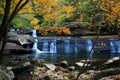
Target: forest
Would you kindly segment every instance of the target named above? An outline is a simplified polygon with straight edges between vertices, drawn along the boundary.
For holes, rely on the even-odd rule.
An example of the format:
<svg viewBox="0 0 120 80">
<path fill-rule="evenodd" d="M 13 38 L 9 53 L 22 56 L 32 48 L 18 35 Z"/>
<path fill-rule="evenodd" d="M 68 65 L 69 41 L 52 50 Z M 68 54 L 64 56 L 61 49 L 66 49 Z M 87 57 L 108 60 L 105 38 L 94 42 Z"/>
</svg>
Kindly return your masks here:
<svg viewBox="0 0 120 80">
<path fill-rule="evenodd" d="M 85 46 L 90 49 L 88 49 L 89 50 L 87 56 L 90 56 L 91 54 L 95 52 L 92 52 L 93 51 L 93 49 L 96 49 L 96 53 L 100 53 L 100 51 L 97 51 L 97 49 L 101 48 L 105 50 L 105 49 L 108 49 L 108 47 L 113 50 L 113 54 L 115 50 L 116 55 L 120 55 L 120 46 L 119 46 L 119 43 L 120 43 L 119 38 L 120 37 L 120 0 L 0 0 L 0 80 L 2 80 L 2 77 L 1 76 L 8 76 L 8 74 L 6 75 L 6 72 L 4 72 L 2 73 L 3 70 L 1 70 L 2 68 L 1 68 L 2 63 L 5 63 L 1 61 L 4 59 L 4 58 L 7 55 L 8 57 L 12 58 L 12 57 L 10 57 L 12 54 L 9 53 L 10 55 L 4 53 L 7 53 L 6 46 L 8 40 L 8 34 L 10 32 L 11 29 L 32 29 L 32 30 L 36 30 L 40 37 L 41 36 L 42 38 L 40 39 L 37 38 L 38 40 L 34 39 L 34 37 L 32 39 L 34 39 L 33 42 L 32 47 L 35 42 L 37 43 L 38 40 L 41 40 L 42 41 L 43 37 L 52 37 L 53 38 L 53 42 L 52 39 L 50 38 L 52 40 L 47 42 L 43 41 L 43 45 L 47 45 L 47 48 L 49 46 L 49 49 L 51 47 L 55 49 L 55 52 L 57 52 L 56 47 L 59 43 L 64 42 L 62 45 L 65 45 L 64 47 L 63 46 L 59 48 L 66 51 L 66 52 L 67 53 L 67 49 L 69 53 L 70 50 L 76 51 L 76 54 L 83 55 L 78 52 L 77 51 L 80 51 L 80 48 L 83 49 L 83 44 L 85 44 Z M 20 65 L 19 67 L 13 66 L 11 70 L 17 75 L 15 75 L 15 78 L 12 77 L 12 79 L 5 79 L 5 80 L 22 80 L 21 78 L 18 77 L 21 76 L 22 73 L 22 78 L 24 78 L 27 77 L 28 80 L 38 80 L 41 77 L 41 74 L 44 74 L 45 73 L 49 74 L 49 76 L 46 77 L 45 75 L 44 76 L 42 75 L 42 78 L 40 80 L 53 80 L 53 79 L 47 79 L 51 77 L 50 75 L 52 75 L 52 77 L 54 77 L 55 80 L 54 73 L 57 75 L 58 80 L 80 80 L 81 79 L 81 75 L 82 73 L 86 72 L 89 66 L 91 66 L 92 61 L 94 62 L 94 60 L 91 59 L 90 61 L 89 58 L 87 57 L 87 59 L 81 61 L 85 63 L 80 63 L 80 68 L 77 70 L 74 69 L 74 67 L 71 67 L 66 61 L 64 61 L 58 64 L 46 64 L 45 62 L 38 59 L 29 60 L 25 64 L 22 63 L 22 65 L 21 66 L 19 62 L 22 62 L 22 61 L 24 58 L 18 59 L 18 62 L 14 60 L 12 60 L 13 62 L 11 65 L 15 65 L 15 64 Z M 93 69 L 94 71 L 90 71 L 85 74 L 90 73 L 91 76 L 88 77 L 86 77 L 91 79 L 87 79 L 87 80 L 100 80 L 98 78 L 101 78 L 106 76 L 119 74 L 117 76 L 116 79 L 119 79 L 120 77 L 120 68 L 119 68 L 120 62 L 120 57 L 119 56 L 112 59 L 112 61 L 109 61 L 102 65 L 97 62 L 96 63 L 102 66 L 102 69 L 98 69 L 102 71 L 97 71 L 97 67 L 94 67 L 94 64 L 93 64 L 91 69 Z M 109 34 L 110 38 L 113 37 L 113 36 L 110 35 L 117 35 L 117 39 L 109 39 L 107 38 L 105 41 L 108 40 L 108 42 L 106 43 L 102 40 L 104 37 L 100 40 L 103 41 L 103 42 L 99 42 L 99 36 L 105 36 L 106 35 L 108 36 Z M 89 39 L 82 39 L 81 36 L 96 36 L 96 39 L 93 39 L 93 43 L 92 40 Z M 24 70 L 27 72 L 25 74 L 29 75 L 29 76 L 27 76 L 25 75 L 24 77 L 22 72 L 24 72 Z M 73 45 L 74 44 L 74 48 L 72 50 L 70 49 L 72 44 Z M 20 47 L 17 47 L 21 49 L 21 46 L 22 46 L 22 49 L 23 49 L 23 45 L 19 45 Z M 112 67 L 112 69 L 107 70 L 107 68 L 109 68 Z M 82 46 L 78 44 L 80 44 L 80 40 L 82 44 Z M 51 67 L 49 67 L 49 65 L 52 65 L 52 70 Z M 89 47 L 89 44 L 92 45 L 92 47 L 91 46 Z M 69 54 L 66 54 L 63 57 L 64 57 Z M 47 67 L 46 70 L 43 67 Z M 56 56 L 53 53 L 54 57 Z M 75 38 L 71 38 L 71 36 Z M 72 57 L 76 55 L 72 55 Z M 50 68 L 51 70 L 47 69 Z M 54 71 L 52 71 L 53 69 L 54 68 Z M 97 73 L 94 75 L 95 72 Z M 19 76 L 18 75 L 17 73 L 19 73 Z M 56 38 L 59 37 L 59 39 Z M 32 51 L 32 49 L 29 50 Z M 19 50 L 22 53 L 22 51 Z M 47 54 L 47 55 L 50 55 L 50 54 Z M 103 57 L 105 54 L 104 55 L 102 54 Z M 7 67 L 7 68 L 10 68 L 10 67 Z M 36 75 L 37 75 L 37 78 L 36 78 Z M 23 80 L 26 80 L 26 79 L 23 79 Z M 86 79 L 83 79 L 83 80 L 86 80 Z M 65 37 L 63 38 L 63 36 Z M 73 40 L 74 42 L 72 42 Z M 99 45 L 99 43 L 101 44 Z M 67 44 L 67 46 L 65 44 Z M 60 44 L 59 46 L 61 46 Z M 85 54 L 83 54 L 85 56 Z M 78 57 L 77 55 L 76 57 Z M 98 60 L 96 59 L 96 61 Z M 118 67 L 116 68 L 116 66 Z M 56 67 L 55 69 L 54 67 Z M 31 69 L 33 69 L 32 71 Z M 35 71 L 36 73 L 34 73 Z M 39 73 L 41 73 L 40 75 Z M 50 74 L 51 72 L 52 74 Z M 60 75 L 58 75 L 59 73 Z M 44 77 L 44 79 L 42 79 Z M 23 33 L 22 36 L 23 36 Z M 62 39 L 61 36 L 62 36 Z M 58 41 L 58 44 L 57 41 Z M 55 47 L 52 46 L 55 46 Z M 42 49 L 45 50 L 45 49 Z M 51 51 L 54 52 L 54 51 Z M 3 77 L 4 80 L 4 77 Z M 107 46 L 107 48 L 106 47 Z M 112 52 L 111 53 L 112 54 Z M 34 65 L 34 67 L 33 66 Z M 95 70 L 96 69 L 96 71 Z M 22 70 L 22 72 L 21 71 Z"/>
<path fill-rule="evenodd" d="M 13 28 L 33 28 L 39 31 L 40 34 L 44 36 L 57 35 L 68 34 L 66 35 L 75 34 L 82 34 L 81 30 L 82 28 L 84 32 L 83 31 L 83 35 L 86 30 L 90 34 L 95 34 L 98 29 L 100 29 L 101 34 L 114 34 L 119 33 L 120 21 L 120 11 L 119 7 L 120 1 L 118 0 L 114 1 L 116 0 L 72 0 L 74 1 L 68 0 L 28 0 L 21 10 L 19 12 L 19 9 L 26 0 L 24 0 L 18 5 L 17 9 L 18 8 L 15 15 L 13 14 L 14 15 L 14 19 L 10 22 L 10 26 Z M 4 12 L 5 4 L 5 0 L 1 0 L 0 3 L 0 23 L 2 23 L 3 16 Z M 11 3 L 10 11 L 9 16 L 9 18 L 15 8 L 19 1 L 19 0 L 14 1 L 12 0 Z"/>
</svg>

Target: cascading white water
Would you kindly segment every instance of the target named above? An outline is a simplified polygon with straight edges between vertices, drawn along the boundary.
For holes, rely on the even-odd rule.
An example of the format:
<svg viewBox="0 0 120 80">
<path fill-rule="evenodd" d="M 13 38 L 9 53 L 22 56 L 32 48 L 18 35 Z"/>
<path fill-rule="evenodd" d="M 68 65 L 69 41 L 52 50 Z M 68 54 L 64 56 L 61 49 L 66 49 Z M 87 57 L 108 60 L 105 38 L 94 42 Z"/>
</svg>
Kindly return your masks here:
<svg viewBox="0 0 120 80">
<path fill-rule="evenodd" d="M 109 39 L 110 43 L 111 52 L 114 53 L 120 53 L 120 40 L 116 39 Z"/>
<path fill-rule="evenodd" d="M 36 30 L 33 30 L 32 36 L 35 37 L 37 37 L 36 32 Z"/>
<path fill-rule="evenodd" d="M 56 40 L 54 40 L 50 45 L 50 53 L 57 53 L 56 44 Z"/>
<path fill-rule="evenodd" d="M 75 45 L 74 50 L 76 54 L 78 52 L 77 45 L 77 39 L 75 39 Z"/>
<path fill-rule="evenodd" d="M 91 50 L 90 56 L 89 54 L 89 58 L 92 58 L 93 56 L 94 50 L 91 51 L 92 47 L 93 47 L 93 43 L 92 40 L 88 39 L 86 41 L 86 50 L 88 54 Z"/>
<path fill-rule="evenodd" d="M 68 53 L 70 52 L 70 44 L 69 39 L 65 39 L 67 40 L 64 40 L 65 44 L 65 52 Z"/>
<path fill-rule="evenodd" d="M 33 52 L 37 53 L 41 53 L 42 52 L 38 49 L 37 45 L 38 41 L 36 38 L 32 49 L 33 51 Z M 36 36 L 37 38 L 36 31 L 36 30 L 33 30 L 32 36 L 35 38 Z"/>
<path fill-rule="evenodd" d="M 43 43 L 43 52 L 48 53 L 48 41 L 46 39 Z"/>
<path fill-rule="evenodd" d="M 91 40 L 89 39 L 87 39 L 86 42 L 86 51 L 89 52 L 90 52 L 93 46 L 93 44 Z"/>
</svg>

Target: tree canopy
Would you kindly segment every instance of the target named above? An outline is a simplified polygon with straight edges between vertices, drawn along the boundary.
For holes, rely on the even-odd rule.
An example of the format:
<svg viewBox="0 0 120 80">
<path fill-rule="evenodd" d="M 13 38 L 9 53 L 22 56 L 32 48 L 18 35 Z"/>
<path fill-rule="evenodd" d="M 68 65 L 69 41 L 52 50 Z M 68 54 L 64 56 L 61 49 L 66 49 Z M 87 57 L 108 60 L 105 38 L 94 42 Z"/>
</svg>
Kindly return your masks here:
<svg viewBox="0 0 120 80">
<path fill-rule="evenodd" d="M 10 0 L 11 2 L 10 10 L 10 14 L 9 17 L 10 17 L 9 21 L 11 21 L 10 24 L 12 27 L 27 28 L 34 28 L 40 30 L 45 27 L 66 27 L 64 24 L 64 23 L 71 22 L 84 22 L 90 29 L 94 28 L 98 29 L 98 23 L 100 27 L 102 22 L 103 23 L 106 24 L 104 28 L 105 28 L 111 31 L 110 29 L 118 30 L 119 29 L 120 19 L 120 10 L 119 6 L 120 2 L 119 0 L 72 0 L 74 1 L 68 0 Z M 6 0 L 0 0 L 0 16 L 1 20 L 4 19 L 3 18 Z M 3 22 L 1 21 L 0 22 L 1 23 Z M 23 6 L 25 7 L 22 7 Z"/>
</svg>

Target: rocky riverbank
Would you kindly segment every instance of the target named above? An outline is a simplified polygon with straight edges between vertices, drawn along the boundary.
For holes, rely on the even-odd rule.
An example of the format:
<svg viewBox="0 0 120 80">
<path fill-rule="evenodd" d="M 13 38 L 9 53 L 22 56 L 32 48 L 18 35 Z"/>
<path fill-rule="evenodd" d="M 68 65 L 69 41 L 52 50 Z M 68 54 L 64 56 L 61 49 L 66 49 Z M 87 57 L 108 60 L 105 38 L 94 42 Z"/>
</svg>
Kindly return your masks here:
<svg viewBox="0 0 120 80">
<path fill-rule="evenodd" d="M 54 63 L 48 62 L 42 59 L 38 59 L 34 58 L 30 59 L 26 59 L 23 57 L 15 57 L 10 54 L 7 54 L 7 58 L 4 57 L 3 62 L 0 68 L 0 80 L 75 80 L 79 72 L 80 71 L 84 68 L 82 68 L 83 64 L 85 67 L 88 66 L 84 72 L 85 73 L 81 73 L 81 74 L 78 78 L 78 80 L 119 80 L 120 78 L 120 57 L 114 58 L 110 60 L 109 60 L 104 63 L 99 64 L 100 66 L 100 68 L 99 68 L 93 64 L 98 63 L 97 60 L 82 60 L 73 65 L 70 65 L 66 60 L 62 61 L 59 63 Z M 23 54 L 27 52 L 30 53 L 31 49 L 29 50 L 28 51 L 25 47 L 24 49 L 23 46 L 12 43 L 7 43 L 6 48 L 7 52 L 10 48 L 10 51 L 14 51 L 16 52 L 14 53 L 21 54 L 21 53 Z M 101 35 L 100 39 L 107 39 L 112 38 L 111 36 L 107 37 L 103 36 L 103 38 Z M 113 38 L 117 38 L 119 37 L 115 37 Z M 16 38 L 14 39 L 19 39 L 17 38 Z M 22 41 L 21 38 L 20 41 Z M 12 53 L 14 52 L 11 52 Z"/>
<path fill-rule="evenodd" d="M 78 66 L 78 62 L 76 62 L 76 64 L 72 66 L 71 67 L 67 61 L 65 61 L 65 60 L 59 63 L 53 63 L 44 61 L 46 60 L 31 58 L 33 59 L 26 59 L 26 60 L 23 58 L 12 58 L 10 62 L 9 60 L 9 63 L 5 64 L 0 67 L 0 79 L 3 80 L 74 80 L 77 76 L 79 72 L 79 70 L 81 71 L 85 60 L 81 60 Z M 94 61 L 87 60 L 87 63 L 88 61 L 90 65 L 88 65 L 92 67 L 91 68 L 87 68 L 87 70 L 79 76 L 78 80 L 119 80 L 120 78 L 120 69 L 119 65 L 115 65 L 120 63 L 120 57 L 116 57 L 106 61 L 102 66 L 101 64 L 102 68 L 101 70 L 97 70 L 90 62 L 96 62 Z"/>
</svg>

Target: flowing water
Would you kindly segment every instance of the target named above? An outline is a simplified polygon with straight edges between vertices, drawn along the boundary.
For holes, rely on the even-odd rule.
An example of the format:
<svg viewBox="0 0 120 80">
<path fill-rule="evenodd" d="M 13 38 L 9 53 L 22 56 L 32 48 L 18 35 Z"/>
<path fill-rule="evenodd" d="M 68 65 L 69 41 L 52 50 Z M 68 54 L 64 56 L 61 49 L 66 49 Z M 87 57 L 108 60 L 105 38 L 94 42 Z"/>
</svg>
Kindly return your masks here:
<svg viewBox="0 0 120 80">
<path fill-rule="evenodd" d="M 90 39 L 77 38 L 71 37 L 38 37 L 37 38 L 36 33 L 37 32 L 33 31 L 33 37 L 35 38 L 35 42 L 33 48 L 34 54 L 31 56 L 34 57 L 41 59 L 44 59 L 48 61 L 55 62 L 59 62 L 63 60 L 68 60 L 66 61 L 71 62 L 73 63 L 82 59 L 85 59 L 88 55 L 90 56 L 89 57 L 87 58 L 102 59 L 108 59 L 116 56 L 120 56 L 120 40 L 118 39 L 108 39 L 107 44 L 108 42 L 108 44 L 101 47 L 100 49 L 98 48 L 93 49 L 92 51 L 91 50 L 93 46 L 94 44 L 94 42 Z M 89 54 L 90 50 L 91 51 L 90 55 Z"/>
</svg>

